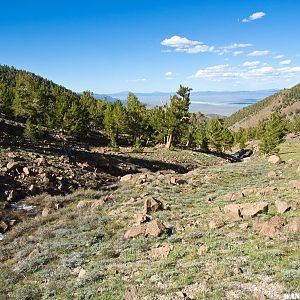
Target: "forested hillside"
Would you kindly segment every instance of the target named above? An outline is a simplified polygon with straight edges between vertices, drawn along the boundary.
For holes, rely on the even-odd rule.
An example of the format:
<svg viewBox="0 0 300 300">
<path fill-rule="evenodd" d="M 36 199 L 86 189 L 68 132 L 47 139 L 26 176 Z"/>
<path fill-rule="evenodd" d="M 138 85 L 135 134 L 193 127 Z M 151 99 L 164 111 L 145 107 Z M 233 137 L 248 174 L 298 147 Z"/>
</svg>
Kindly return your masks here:
<svg viewBox="0 0 300 300">
<path fill-rule="evenodd" d="M 117 150 L 120 143 L 125 140 L 127 144 L 134 145 L 136 149 L 140 151 L 143 145 L 165 143 L 167 148 L 178 144 L 191 146 L 196 145 L 206 149 L 210 146 L 219 150 L 229 149 L 233 142 L 233 138 L 229 131 L 224 127 L 221 121 L 215 120 L 208 122 L 211 134 L 207 137 L 206 130 L 206 120 L 202 113 L 189 113 L 191 88 L 180 86 L 176 94 L 165 100 L 165 104 L 151 108 L 146 107 L 133 93 L 129 93 L 124 105 L 119 99 L 113 103 L 105 100 L 96 100 L 91 92 L 86 91 L 81 94 L 77 94 L 65 88 L 32 73 L 5 66 L 0 66 L 0 113 L 6 118 L 11 118 L 25 124 L 24 135 L 29 138 L 42 138 L 48 130 L 56 131 L 77 137 L 86 137 L 93 133 L 105 134 L 109 139 L 113 148 Z"/>
<path fill-rule="evenodd" d="M 273 111 L 278 111 L 289 117 L 298 114 L 300 111 L 300 83 L 292 88 L 283 90 L 256 103 L 252 105 L 246 107 L 236 112 L 226 119 L 226 125 L 231 127 L 232 129 L 236 130 L 240 128 L 254 127 L 258 125 L 259 121 L 262 121 L 270 116 Z"/>
<path fill-rule="evenodd" d="M 126 145 L 133 146 L 135 151 L 140 152 L 144 147 L 163 143 L 168 149 L 174 146 L 196 147 L 204 151 L 212 151 L 223 152 L 229 150 L 236 144 L 243 148 L 246 142 L 253 139 L 260 139 L 265 140 L 262 150 L 269 153 L 275 150 L 287 132 L 300 132 L 300 119 L 297 115 L 300 109 L 300 84 L 289 90 L 283 91 L 245 108 L 224 120 L 217 117 L 208 119 L 201 113 L 191 113 L 189 109 L 191 88 L 180 85 L 177 93 L 166 99 L 164 104 L 150 108 L 141 102 L 135 94 L 129 92 L 125 103 L 119 100 L 112 102 L 105 99 L 99 100 L 95 99 L 92 93 L 88 91 L 78 94 L 32 73 L 5 66 L 0 66 L 0 115 L 5 119 L 19 122 L 23 127 L 23 136 L 28 139 L 36 140 L 43 139 L 50 133 L 58 133 L 72 136 L 78 139 L 93 137 L 104 143 L 109 139 L 112 150 L 118 151 L 120 145 Z M 286 119 L 285 115 L 295 117 Z M 270 116 L 272 112 L 280 114 Z M 231 126 L 231 130 L 227 127 Z"/>
</svg>

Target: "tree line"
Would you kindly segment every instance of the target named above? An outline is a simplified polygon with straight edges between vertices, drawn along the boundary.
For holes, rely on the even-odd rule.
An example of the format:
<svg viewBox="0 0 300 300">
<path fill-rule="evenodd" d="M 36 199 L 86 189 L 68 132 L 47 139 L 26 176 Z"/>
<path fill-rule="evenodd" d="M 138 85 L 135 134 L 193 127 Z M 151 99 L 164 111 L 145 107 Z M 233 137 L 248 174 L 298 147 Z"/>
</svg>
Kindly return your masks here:
<svg viewBox="0 0 300 300">
<path fill-rule="evenodd" d="M 133 93 L 129 93 L 124 104 L 119 100 L 110 102 L 105 99 L 99 100 L 95 99 L 92 93 L 88 91 L 78 94 L 32 73 L 5 66 L 0 66 L 0 113 L 6 117 L 17 119 L 25 123 L 25 135 L 30 138 L 43 138 L 46 130 L 62 131 L 69 135 L 81 138 L 96 132 L 104 133 L 109 139 L 112 148 L 116 150 L 123 139 L 140 151 L 144 145 L 152 145 L 163 142 L 168 149 L 177 145 L 183 145 L 191 147 L 196 147 L 204 151 L 211 150 L 221 152 L 231 149 L 235 143 L 244 148 L 246 142 L 255 138 L 261 139 L 261 148 L 263 152 L 268 153 L 276 151 L 278 144 L 282 142 L 287 132 L 291 130 L 286 119 L 278 113 L 262 123 L 256 128 L 243 129 L 238 132 L 233 132 L 224 124 L 224 120 L 215 118 L 209 120 L 201 113 L 189 113 L 191 88 L 180 85 L 176 94 L 170 97 L 164 104 L 150 108 L 140 101 Z"/>
</svg>

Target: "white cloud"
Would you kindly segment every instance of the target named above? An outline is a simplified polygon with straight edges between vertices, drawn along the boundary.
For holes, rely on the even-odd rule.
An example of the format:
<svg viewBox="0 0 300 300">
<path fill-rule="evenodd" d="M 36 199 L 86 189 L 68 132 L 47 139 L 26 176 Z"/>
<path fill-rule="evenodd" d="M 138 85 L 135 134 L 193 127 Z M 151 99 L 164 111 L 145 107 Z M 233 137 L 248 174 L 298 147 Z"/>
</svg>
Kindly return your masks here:
<svg viewBox="0 0 300 300">
<path fill-rule="evenodd" d="M 261 67 L 257 67 L 261 62 L 246 62 L 241 66 L 237 67 L 228 65 L 229 64 L 212 66 L 206 68 L 200 69 L 192 76 L 189 78 L 200 78 L 212 81 L 235 80 L 239 80 L 243 79 L 246 80 L 250 79 L 257 80 L 263 80 L 267 81 L 269 80 L 273 80 L 277 78 L 292 78 L 296 76 L 300 71 L 300 67 L 289 67 L 275 68 L 271 66 L 267 65 L 262 65 Z"/>
<path fill-rule="evenodd" d="M 281 67 L 283 68 L 279 68 L 278 70 L 285 73 L 289 73 L 300 72 L 300 67 Z"/>
<path fill-rule="evenodd" d="M 259 51 L 257 50 L 252 52 L 246 55 L 249 56 L 255 56 L 253 57 L 261 56 L 265 56 L 269 54 L 269 50 L 263 50 Z"/>
<path fill-rule="evenodd" d="M 289 59 L 281 61 L 280 60 L 280 64 L 283 65 L 287 65 L 291 64 L 292 61 Z"/>
<path fill-rule="evenodd" d="M 234 51 L 233 54 L 235 56 L 241 55 L 243 52 L 244 51 Z"/>
<path fill-rule="evenodd" d="M 256 12 L 252 14 L 248 17 L 243 19 L 242 22 L 245 23 L 250 22 L 263 18 L 266 14 L 267 13 L 261 12 Z"/>
<path fill-rule="evenodd" d="M 221 48 L 226 49 L 231 49 L 244 48 L 253 46 L 252 44 L 248 43 L 233 43 L 235 44 L 231 44 L 226 46 L 221 47 Z"/>
<path fill-rule="evenodd" d="M 175 51 L 178 52 L 184 52 L 190 54 L 200 53 L 207 52 L 213 52 L 215 48 L 213 47 L 215 46 L 209 46 L 202 44 L 204 45 L 197 45 L 192 47 L 184 48 L 176 48 Z"/>
<path fill-rule="evenodd" d="M 260 61 L 253 61 L 249 62 L 251 61 L 247 61 L 243 63 L 243 66 L 246 67 L 255 67 L 259 65 L 260 63 Z"/>
<path fill-rule="evenodd" d="M 138 79 L 128 80 L 126 81 L 128 82 L 144 82 L 147 80 L 144 78 L 136 78 Z"/>
<path fill-rule="evenodd" d="M 284 55 L 277 55 L 272 58 L 276 59 L 280 59 L 284 57 Z"/>
<path fill-rule="evenodd" d="M 181 37 L 176 35 L 169 38 L 164 39 L 161 43 L 161 45 L 173 48 L 177 52 L 183 52 L 191 54 L 195 53 L 208 52 L 213 52 L 215 48 L 214 46 L 209 46 L 204 44 L 203 42 L 194 40 L 190 40 L 184 37 Z"/>
<path fill-rule="evenodd" d="M 176 36 L 172 36 L 174 37 L 164 39 L 161 43 L 162 45 L 167 46 L 173 47 L 176 48 L 183 48 L 196 45 L 202 44 L 202 42 L 197 41 L 193 41 L 188 39 L 184 37 Z"/>
<path fill-rule="evenodd" d="M 165 79 L 168 80 L 172 80 L 173 78 L 173 72 L 169 71 L 165 73 Z"/>
<path fill-rule="evenodd" d="M 173 36 L 165 39 L 161 41 L 161 45 L 172 49 L 163 49 L 162 52 L 182 52 L 190 54 L 202 53 L 209 52 L 213 52 L 219 55 L 223 55 L 226 53 L 232 52 L 236 56 L 244 52 L 241 51 L 232 51 L 235 49 L 239 49 L 254 46 L 250 43 L 235 43 L 223 46 L 217 47 L 218 46 L 207 45 L 200 41 L 196 40 L 191 40 L 185 37 L 178 36 L 177 34 Z"/>
</svg>

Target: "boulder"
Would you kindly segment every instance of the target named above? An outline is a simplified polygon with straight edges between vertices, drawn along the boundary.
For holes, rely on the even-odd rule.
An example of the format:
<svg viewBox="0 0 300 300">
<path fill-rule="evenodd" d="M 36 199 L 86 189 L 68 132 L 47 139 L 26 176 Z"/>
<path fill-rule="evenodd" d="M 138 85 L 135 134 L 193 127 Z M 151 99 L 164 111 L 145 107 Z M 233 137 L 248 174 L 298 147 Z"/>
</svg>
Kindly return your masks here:
<svg viewBox="0 0 300 300">
<path fill-rule="evenodd" d="M 260 235 L 264 236 L 271 237 L 275 236 L 278 232 L 275 226 L 268 221 L 263 223 L 259 232 Z"/>
<path fill-rule="evenodd" d="M 201 245 L 198 250 L 198 255 L 201 256 L 205 255 L 209 250 L 209 247 L 206 245 Z"/>
<path fill-rule="evenodd" d="M 152 220 L 154 221 L 149 222 L 146 227 L 145 235 L 148 236 L 157 237 L 164 233 L 167 230 L 165 226 L 161 221 L 157 220 Z"/>
<path fill-rule="evenodd" d="M 124 176 L 123 175 L 120 179 L 120 182 L 126 182 L 131 181 L 133 177 L 132 174 L 128 174 Z"/>
<path fill-rule="evenodd" d="M 7 231 L 8 227 L 8 224 L 4 221 L 0 221 L 0 232 L 4 232 Z"/>
<path fill-rule="evenodd" d="M 276 172 L 275 171 L 271 171 L 268 173 L 268 177 L 271 178 L 276 177 Z"/>
<path fill-rule="evenodd" d="M 9 161 L 6 166 L 7 170 L 10 170 L 18 166 L 18 163 L 13 160 L 9 160 Z"/>
<path fill-rule="evenodd" d="M 86 273 L 86 270 L 83 268 L 81 268 L 79 272 L 78 277 L 79 280 L 85 277 Z"/>
<path fill-rule="evenodd" d="M 233 197 L 234 193 L 228 193 L 224 195 L 224 200 L 227 201 L 231 201 L 232 197 Z"/>
<path fill-rule="evenodd" d="M 291 206 L 284 201 L 278 200 L 276 202 L 275 200 L 275 205 L 278 213 L 281 214 L 282 214 L 291 208 Z"/>
<path fill-rule="evenodd" d="M 148 215 L 142 212 L 138 213 L 136 213 L 134 217 L 135 218 L 135 222 L 136 224 L 140 224 L 145 223 L 151 220 L 151 217 Z"/>
<path fill-rule="evenodd" d="M 175 185 L 177 184 L 177 182 L 176 178 L 172 176 L 170 179 L 170 184 Z"/>
<path fill-rule="evenodd" d="M 261 188 L 257 191 L 256 196 L 261 196 L 272 192 L 277 190 L 277 188 L 273 186 L 267 186 L 269 187 Z"/>
<path fill-rule="evenodd" d="M 268 162 L 273 164 L 277 164 L 276 165 L 281 163 L 281 158 L 279 156 L 275 155 L 271 155 L 268 159 Z"/>
<path fill-rule="evenodd" d="M 219 219 L 214 219 L 216 220 L 211 220 L 208 224 L 209 229 L 215 229 L 223 227 L 226 224 L 223 221 Z"/>
<path fill-rule="evenodd" d="M 231 219 L 235 221 L 239 220 L 241 215 L 240 208 L 241 207 L 237 204 L 229 204 L 224 207 L 224 211 L 227 216 Z"/>
<path fill-rule="evenodd" d="M 146 182 L 147 180 L 147 174 L 141 174 L 137 180 L 136 183 L 136 185 L 140 185 Z"/>
<path fill-rule="evenodd" d="M 134 225 L 125 233 L 124 238 L 128 240 L 145 234 L 146 230 L 146 226 L 144 225 Z"/>
<path fill-rule="evenodd" d="M 269 223 L 276 227 L 276 228 L 280 228 L 286 225 L 287 223 L 287 221 L 281 216 L 275 215 L 277 216 L 273 216 L 269 221 Z"/>
<path fill-rule="evenodd" d="M 252 188 L 246 188 L 242 190 L 242 193 L 244 197 L 246 197 L 254 193 L 254 189 Z"/>
<path fill-rule="evenodd" d="M 46 208 L 43 209 L 42 213 L 42 217 L 46 217 L 51 213 L 51 209 L 46 207 Z"/>
<path fill-rule="evenodd" d="M 151 197 L 152 198 L 147 198 L 144 202 L 144 208 L 143 212 L 146 214 L 153 212 L 164 209 L 163 208 L 163 206 L 162 202 Z"/>
<path fill-rule="evenodd" d="M 36 162 L 37 166 L 45 165 L 46 163 L 46 159 L 44 157 L 40 157 L 36 159 Z"/>
<path fill-rule="evenodd" d="M 24 172 L 25 176 L 28 176 L 30 174 L 29 169 L 28 167 L 23 167 L 23 174 Z"/>
<path fill-rule="evenodd" d="M 148 253 L 150 257 L 155 259 L 162 258 L 166 258 L 169 254 L 173 248 L 173 246 L 165 245 L 159 247 L 151 249 Z"/>
<path fill-rule="evenodd" d="M 300 217 L 296 217 L 294 218 L 287 224 L 287 228 L 291 231 L 295 233 L 300 233 Z"/>
<path fill-rule="evenodd" d="M 250 203 L 242 204 L 240 205 L 241 209 L 241 214 L 243 217 L 244 218 L 251 218 L 255 216 L 260 213 L 267 213 L 268 211 L 268 203 L 266 202 L 258 202 L 256 203 Z"/>
</svg>

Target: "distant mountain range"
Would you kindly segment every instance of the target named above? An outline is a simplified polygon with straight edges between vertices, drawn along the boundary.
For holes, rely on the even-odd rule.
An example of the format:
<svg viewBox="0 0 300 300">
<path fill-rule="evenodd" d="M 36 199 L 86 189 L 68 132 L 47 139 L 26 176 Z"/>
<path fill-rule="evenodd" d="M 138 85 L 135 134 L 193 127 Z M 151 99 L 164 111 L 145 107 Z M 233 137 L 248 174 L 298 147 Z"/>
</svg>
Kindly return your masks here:
<svg viewBox="0 0 300 300">
<path fill-rule="evenodd" d="M 206 114 L 211 114 L 213 113 L 228 116 L 244 107 L 255 103 L 262 99 L 278 92 L 279 90 L 272 89 L 270 90 L 244 91 L 221 91 L 219 92 L 211 91 L 191 92 L 191 104 L 190 109 L 192 112 L 196 112 L 200 111 Z M 160 105 L 160 104 L 170 100 L 170 96 L 175 93 L 161 92 L 155 92 L 151 93 L 135 93 L 142 102 L 150 106 Z M 101 99 L 105 96 L 108 101 L 114 101 L 119 98 L 122 102 L 126 100 L 128 93 L 129 92 L 125 91 L 124 92 L 109 94 L 94 94 L 94 98 Z"/>
</svg>

